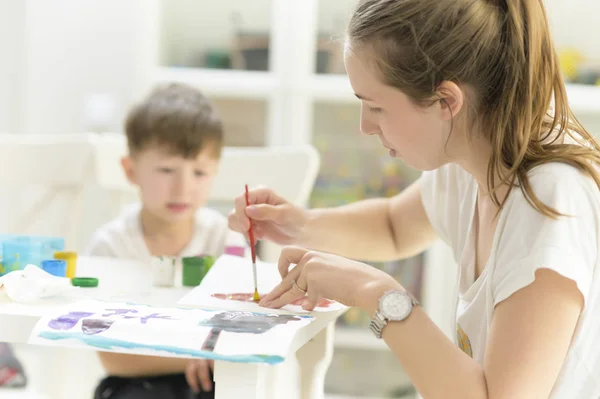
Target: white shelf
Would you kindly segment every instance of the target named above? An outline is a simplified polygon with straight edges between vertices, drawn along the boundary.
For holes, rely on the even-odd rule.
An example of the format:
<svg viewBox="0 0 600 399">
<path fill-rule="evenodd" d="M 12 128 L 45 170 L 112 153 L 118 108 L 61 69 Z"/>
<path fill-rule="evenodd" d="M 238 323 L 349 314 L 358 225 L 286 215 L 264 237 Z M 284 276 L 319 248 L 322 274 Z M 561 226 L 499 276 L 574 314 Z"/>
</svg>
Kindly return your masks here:
<svg viewBox="0 0 600 399">
<path fill-rule="evenodd" d="M 273 73 L 265 72 L 175 67 L 160 67 L 156 75 L 156 82 L 180 81 L 195 85 L 203 90 L 206 94 L 225 97 L 240 98 L 268 99 L 278 89 L 278 83 Z M 358 103 L 348 79 L 346 75 L 313 75 L 307 88 L 310 96 L 315 101 L 339 103 Z M 600 86 L 566 84 L 567 92 L 571 107 L 576 114 L 600 114 Z"/>
<path fill-rule="evenodd" d="M 311 79 L 310 89 L 314 100 L 339 103 L 352 103 L 358 101 L 353 92 L 352 88 L 346 75 L 314 75 Z M 596 86 L 575 84 L 567 84 L 566 87 L 571 108 L 577 114 L 600 114 L 600 86 Z"/>
<path fill-rule="evenodd" d="M 268 72 L 209 69 L 178 67 L 159 67 L 155 77 L 155 82 L 169 82 L 173 81 L 184 82 L 196 86 L 206 94 L 216 96 L 236 98 L 268 99 L 275 91 L 277 84 L 274 75 Z"/>
<path fill-rule="evenodd" d="M 334 338 L 334 343 L 335 347 L 340 348 L 374 350 L 389 351 L 389 348 L 383 340 L 379 340 L 367 329 L 336 327 Z"/>
</svg>

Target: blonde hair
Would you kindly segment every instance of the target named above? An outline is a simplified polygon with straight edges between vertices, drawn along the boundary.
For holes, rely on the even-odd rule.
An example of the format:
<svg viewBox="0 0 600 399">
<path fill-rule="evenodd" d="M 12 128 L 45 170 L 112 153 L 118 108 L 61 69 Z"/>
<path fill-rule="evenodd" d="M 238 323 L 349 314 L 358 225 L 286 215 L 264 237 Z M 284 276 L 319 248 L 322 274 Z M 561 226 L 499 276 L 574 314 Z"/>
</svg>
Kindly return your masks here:
<svg viewBox="0 0 600 399">
<path fill-rule="evenodd" d="M 348 26 L 348 39 L 352 46 L 368 47 L 375 55 L 375 66 L 383 82 L 404 92 L 418 105 L 429 106 L 441 98 L 437 90 L 443 80 L 472 87 L 474 94 L 469 99 L 476 115 L 476 121 L 488 137 L 493 149 L 488 168 L 488 189 L 495 204 L 502 209 L 509 194 L 499 199 L 496 190 L 501 184 L 520 187 L 529 203 L 542 214 L 555 218 L 562 214 L 541 202 L 532 189 L 527 174 L 533 167 L 550 162 L 563 162 L 574 166 L 593 178 L 600 188 L 600 176 L 595 166 L 600 163 L 600 148 L 597 142 L 576 119 L 569 107 L 565 87 L 552 41 L 542 0 L 360 0 Z M 563 139 L 568 136 L 577 144 L 568 144 Z"/>
</svg>

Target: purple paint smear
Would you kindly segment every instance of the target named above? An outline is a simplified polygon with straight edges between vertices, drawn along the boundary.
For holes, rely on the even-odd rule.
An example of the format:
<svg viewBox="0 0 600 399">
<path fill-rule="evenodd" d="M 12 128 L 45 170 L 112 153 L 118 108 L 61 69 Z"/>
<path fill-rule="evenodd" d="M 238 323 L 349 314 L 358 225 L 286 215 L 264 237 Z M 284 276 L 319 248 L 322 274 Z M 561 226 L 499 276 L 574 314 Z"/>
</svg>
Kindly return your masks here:
<svg viewBox="0 0 600 399">
<path fill-rule="evenodd" d="M 148 320 L 155 319 L 176 320 L 168 315 L 162 315 L 159 313 L 152 313 L 145 316 L 138 314 L 138 310 L 132 309 L 106 309 L 106 313 L 101 314 L 102 319 L 85 319 L 82 323 L 82 330 L 85 334 L 89 335 L 101 333 L 109 329 L 115 320 L 106 319 L 107 317 L 118 316 L 124 319 L 140 319 L 140 324 L 147 324 Z M 68 330 L 74 328 L 80 320 L 95 314 L 91 312 L 69 312 L 68 314 L 59 316 L 48 323 L 49 327 L 55 330 Z"/>
<path fill-rule="evenodd" d="M 57 330 L 68 330 L 76 326 L 79 321 L 84 318 L 92 315 L 95 313 L 87 312 L 70 312 L 66 315 L 62 315 L 55 319 L 50 320 L 47 327 Z"/>
<path fill-rule="evenodd" d="M 173 320 L 172 316 L 164 315 L 160 315 L 160 313 L 153 313 L 146 316 L 132 315 L 127 314 L 130 313 L 138 314 L 138 311 L 133 309 L 105 309 L 113 313 L 106 313 L 101 316 L 105 317 L 116 316 L 120 316 L 124 319 L 132 319 L 139 318 L 142 324 L 146 324 L 148 320 L 153 319 L 162 319 Z"/>
<path fill-rule="evenodd" d="M 103 317 L 107 317 L 120 315 L 124 315 L 128 313 L 138 313 L 138 311 L 134 309 L 106 309 L 106 311 L 111 312 L 113 313 L 106 313 L 101 316 Z"/>
</svg>

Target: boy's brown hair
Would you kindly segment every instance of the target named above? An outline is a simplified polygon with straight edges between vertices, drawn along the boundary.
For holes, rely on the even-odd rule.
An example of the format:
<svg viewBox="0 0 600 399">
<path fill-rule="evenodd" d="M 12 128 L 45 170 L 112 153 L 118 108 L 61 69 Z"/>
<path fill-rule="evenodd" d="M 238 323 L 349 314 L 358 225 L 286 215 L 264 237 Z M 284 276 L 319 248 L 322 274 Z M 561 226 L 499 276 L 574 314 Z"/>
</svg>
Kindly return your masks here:
<svg viewBox="0 0 600 399">
<path fill-rule="evenodd" d="M 170 83 L 155 88 L 144 100 L 133 107 L 128 114 L 125 125 L 125 129 L 130 154 L 134 155 L 150 146 L 163 146 L 175 154 L 187 158 L 193 158 L 206 148 L 210 148 L 216 158 L 220 157 L 223 141 L 223 128 L 222 123 L 215 109 L 207 98 L 199 91 L 193 87 L 182 83 Z"/>
</svg>

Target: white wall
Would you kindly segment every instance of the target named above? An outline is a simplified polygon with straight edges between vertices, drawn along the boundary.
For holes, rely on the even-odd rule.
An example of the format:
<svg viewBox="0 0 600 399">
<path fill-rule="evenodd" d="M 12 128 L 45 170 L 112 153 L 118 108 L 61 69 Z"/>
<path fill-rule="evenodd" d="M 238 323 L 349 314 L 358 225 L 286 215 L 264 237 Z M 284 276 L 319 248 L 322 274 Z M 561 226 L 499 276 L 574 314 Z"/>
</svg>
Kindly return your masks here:
<svg viewBox="0 0 600 399">
<path fill-rule="evenodd" d="M 544 0 L 547 9 L 552 31 L 557 49 L 568 47 L 574 47 L 584 52 L 587 56 L 600 62 L 600 25 L 597 20 L 600 15 L 600 1 L 596 0 Z"/>
<path fill-rule="evenodd" d="M 23 98 L 21 91 L 19 89 L 20 83 L 19 76 L 19 72 L 24 66 L 23 52 L 24 47 L 25 3 L 20 1 L 8 0 L 0 0 L 0 132 L 9 131 L 15 131 L 19 129 L 20 112 Z"/>
<path fill-rule="evenodd" d="M 0 22 L 1 30 L 0 47 L 4 54 L 9 54 L 9 62 L 0 69 L 0 88 L 12 84 L 11 95 L 3 94 L 0 101 L 0 127 L 16 126 L 18 131 L 33 133 L 79 132 L 97 127 L 114 130 L 119 129 L 126 108 L 146 87 L 155 55 L 153 43 L 157 40 L 153 35 L 156 16 L 156 2 L 152 0 L 54 0 L 50 2 L 43 0 L 0 0 Z M 109 99 L 102 104 L 107 111 L 101 125 L 91 123 L 90 111 L 85 112 L 90 99 L 97 98 L 98 93 Z M 20 109 L 15 110 L 5 105 L 11 103 L 16 93 L 21 95 Z M 6 113 L 19 115 L 19 120 L 8 123 Z M 17 73 L 17 79 L 9 75 L 9 70 Z"/>
<path fill-rule="evenodd" d="M 9 0 L 0 0 L 0 131 L 19 133 L 75 133 L 93 130 L 120 131 L 124 115 L 131 102 L 148 89 L 155 64 L 158 2 L 153 0 Z M 0 231 L 9 232 L 17 214 L 29 207 L 45 191 L 38 187 L 2 187 L 0 189 Z M 81 249 L 95 225 L 112 215 L 106 213 L 103 193 L 92 190 L 86 193 L 86 213 L 93 221 L 84 227 L 84 232 L 75 249 Z M 62 229 L 62 217 L 68 204 L 65 197 L 49 210 L 47 217 L 36 221 L 32 231 L 41 234 L 55 234 Z M 96 108 L 90 106 L 90 99 L 95 99 Z"/>
</svg>

